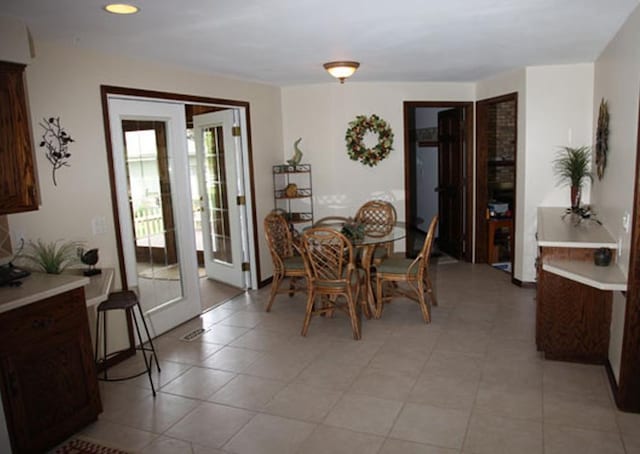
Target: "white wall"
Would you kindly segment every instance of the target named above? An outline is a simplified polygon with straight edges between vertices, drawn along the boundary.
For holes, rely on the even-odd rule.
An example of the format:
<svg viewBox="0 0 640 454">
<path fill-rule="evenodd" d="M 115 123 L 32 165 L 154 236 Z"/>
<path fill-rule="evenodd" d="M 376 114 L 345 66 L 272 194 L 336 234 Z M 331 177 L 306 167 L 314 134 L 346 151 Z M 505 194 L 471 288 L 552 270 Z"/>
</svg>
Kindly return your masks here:
<svg viewBox="0 0 640 454">
<path fill-rule="evenodd" d="M 348 81 L 343 85 L 336 83 L 288 87 L 282 88 L 282 109 L 284 148 L 282 159 L 288 158 L 292 153 L 293 141 L 302 136 L 301 148 L 304 153 L 303 162 L 312 164 L 314 199 L 314 213 L 317 218 L 330 215 L 352 216 L 360 205 L 371 198 L 383 198 L 394 203 L 400 220 L 405 220 L 404 179 L 404 134 L 403 101 L 472 101 L 474 97 L 474 85 L 467 83 L 359 83 Z M 358 114 L 370 115 L 375 113 L 389 123 L 394 133 L 393 150 L 388 157 L 372 169 L 348 158 L 344 137 L 349 124 Z"/>
<path fill-rule="evenodd" d="M 570 189 L 566 187 L 559 187 L 552 169 L 552 163 L 560 146 L 580 146 L 592 144 L 593 128 L 592 120 L 594 67 L 592 63 L 581 64 L 527 67 L 526 72 L 526 97 L 525 182 L 523 249 L 523 281 L 533 281 L 535 277 L 534 265 L 537 252 L 535 237 L 537 225 L 537 206 L 570 206 Z M 583 203 L 589 203 L 589 190 L 587 186 L 583 192 Z"/>
<path fill-rule="evenodd" d="M 492 78 L 478 82 L 476 86 L 476 97 L 477 101 L 512 93 L 518 93 L 517 124 L 517 141 L 516 158 L 517 162 L 516 175 L 516 223 L 514 243 L 514 254 L 513 263 L 514 277 L 522 281 L 528 281 L 524 278 L 523 263 L 524 237 L 523 233 L 526 229 L 524 222 L 525 217 L 524 210 L 525 184 L 524 186 L 526 165 L 525 152 L 526 116 L 526 73 L 524 68 L 497 75 Z M 476 181 L 474 176 L 474 195 Z"/>
<path fill-rule="evenodd" d="M 569 65 L 536 66 L 505 73 L 477 84 L 476 95 L 479 100 L 514 92 L 518 92 L 518 121 L 516 185 L 516 229 L 514 263 L 514 277 L 524 282 L 535 281 L 535 259 L 537 255 L 535 236 L 537 225 L 536 211 L 538 206 L 569 206 L 569 188 L 556 188 L 556 179 L 552 170 L 552 164 L 559 146 L 570 145 L 574 146 L 591 145 L 592 139 L 593 76 L 594 70 L 593 63 Z M 588 188 L 582 198 L 586 203 L 589 199 Z"/>
<path fill-rule="evenodd" d="M 638 132 L 638 113 L 640 85 L 639 75 L 640 69 L 640 8 L 636 8 L 596 61 L 593 106 L 593 123 L 596 124 L 600 101 L 604 97 L 608 102 L 610 115 L 609 130 L 609 153 L 603 180 L 594 182 L 591 199 L 604 223 L 616 239 L 620 239 L 622 244 L 622 255 L 617 259 L 620 266 L 627 275 L 629 265 L 630 233 L 623 230 L 621 220 L 625 212 L 633 213 L 633 204 Z M 614 293 L 609 357 L 616 380 L 619 376 L 620 362 L 626 306 L 625 298 L 619 293 Z"/>
<path fill-rule="evenodd" d="M 280 88 L 185 71 L 169 66 L 111 56 L 81 49 L 36 43 L 36 57 L 27 69 L 27 85 L 36 153 L 42 204 L 39 211 L 8 216 L 13 236 L 23 235 L 28 239 L 41 238 L 45 240 L 65 239 L 86 241 L 88 246 L 100 248 L 100 267 L 117 267 L 117 253 L 109 183 L 107 158 L 100 93 L 100 84 L 246 101 L 250 103 L 250 108 L 257 217 L 256 221 L 259 231 L 260 265 L 263 279 L 272 274 L 271 260 L 262 234 L 262 219 L 273 206 L 271 166 L 281 160 L 282 152 Z M 38 147 L 41 134 L 40 121 L 51 116 L 60 117 L 62 124 L 76 141 L 71 146 L 71 167 L 59 169 L 57 173 L 58 186 L 52 184 L 51 167 Z M 107 233 L 93 236 L 91 222 L 94 217 L 104 217 L 107 221 Z"/>
</svg>

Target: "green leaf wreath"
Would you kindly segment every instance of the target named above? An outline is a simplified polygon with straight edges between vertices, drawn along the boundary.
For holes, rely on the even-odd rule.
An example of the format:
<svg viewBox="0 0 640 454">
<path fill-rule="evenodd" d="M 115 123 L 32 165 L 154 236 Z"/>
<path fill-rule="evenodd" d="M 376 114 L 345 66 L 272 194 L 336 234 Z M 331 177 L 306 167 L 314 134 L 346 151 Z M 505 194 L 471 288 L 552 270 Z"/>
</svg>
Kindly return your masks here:
<svg viewBox="0 0 640 454">
<path fill-rule="evenodd" d="M 359 160 L 364 164 L 372 167 L 376 165 L 388 155 L 392 149 L 394 135 L 388 123 L 373 113 L 369 118 L 365 115 L 358 115 L 355 120 L 351 121 L 345 135 L 346 145 L 350 159 L 355 161 Z M 372 148 L 369 149 L 364 146 L 363 139 L 367 131 L 371 132 L 378 135 L 378 144 Z"/>
</svg>

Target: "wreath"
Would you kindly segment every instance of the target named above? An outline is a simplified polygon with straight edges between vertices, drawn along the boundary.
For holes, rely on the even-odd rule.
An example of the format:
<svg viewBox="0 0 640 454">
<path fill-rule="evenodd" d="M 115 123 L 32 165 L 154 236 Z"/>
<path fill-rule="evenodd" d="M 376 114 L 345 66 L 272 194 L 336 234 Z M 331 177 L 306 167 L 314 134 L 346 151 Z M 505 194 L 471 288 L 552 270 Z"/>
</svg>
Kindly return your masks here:
<svg viewBox="0 0 640 454">
<path fill-rule="evenodd" d="M 345 137 L 348 154 L 351 160 L 355 161 L 359 160 L 364 164 L 372 167 L 378 164 L 381 160 L 385 159 L 392 149 L 394 135 L 390 127 L 386 121 L 374 114 L 369 117 L 362 115 L 358 115 L 355 120 L 350 122 Z M 364 136 L 368 131 L 378 135 L 378 144 L 372 148 L 369 149 L 364 146 L 363 141 Z"/>
</svg>

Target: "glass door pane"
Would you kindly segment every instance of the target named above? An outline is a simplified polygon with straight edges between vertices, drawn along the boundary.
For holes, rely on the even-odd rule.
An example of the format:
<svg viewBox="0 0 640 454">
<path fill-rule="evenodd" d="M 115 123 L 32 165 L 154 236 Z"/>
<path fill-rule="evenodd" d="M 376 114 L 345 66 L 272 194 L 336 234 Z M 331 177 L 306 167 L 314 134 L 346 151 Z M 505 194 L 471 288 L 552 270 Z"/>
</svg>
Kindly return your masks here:
<svg viewBox="0 0 640 454">
<path fill-rule="evenodd" d="M 122 120 L 122 127 L 124 138 L 127 187 L 131 214 L 133 219 L 133 232 L 139 289 L 141 296 L 141 303 L 145 312 L 163 305 L 183 298 L 184 294 L 174 219 L 175 215 L 171 195 L 171 167 L 168 160 L 166 125 L 161 121 Z"/>
<path fill-rule="evenodd" d="M 211 250 L 207 252 L 212 260 L 230 264 L 233 262 L 229 221 L 229 212 L 227 192 L 227 179 L 225 169 L 225 152 L 222 137 L 222 126 L 202 128 L 202 132 L 204 148 L 204 175 L 206 191 L 206 202 L 208 206 L 210 231 L 204 233 L 210 237 Z"/>
</svg>

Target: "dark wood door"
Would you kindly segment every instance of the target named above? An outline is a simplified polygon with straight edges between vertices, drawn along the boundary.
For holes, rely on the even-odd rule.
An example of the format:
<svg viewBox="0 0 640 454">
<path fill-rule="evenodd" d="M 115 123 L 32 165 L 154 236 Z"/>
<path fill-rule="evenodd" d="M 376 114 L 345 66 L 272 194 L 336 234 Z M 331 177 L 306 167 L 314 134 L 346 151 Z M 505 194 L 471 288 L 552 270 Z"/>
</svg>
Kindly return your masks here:
<svg viewBox="0 0 640 454">
<path fill-rule="evenodd" d="M 456 108 L 438 113 L 438 176 L 439 180 L 437 189 L 439 193 L 439 230 L 437 243 L 440 250 L 456 258 L 460 258 L 464 252 L 463 241 L 464 177 L 463 170 L 462 109 Z"/>
</svg>

